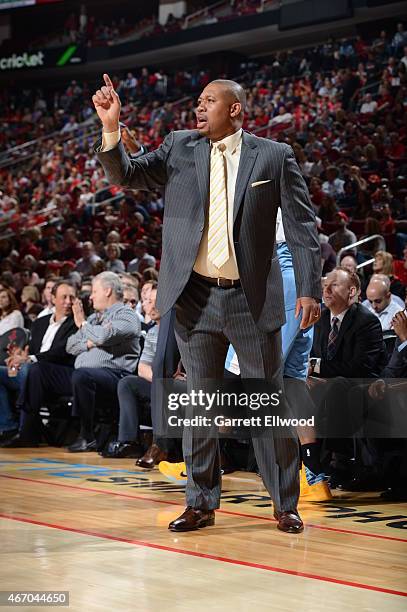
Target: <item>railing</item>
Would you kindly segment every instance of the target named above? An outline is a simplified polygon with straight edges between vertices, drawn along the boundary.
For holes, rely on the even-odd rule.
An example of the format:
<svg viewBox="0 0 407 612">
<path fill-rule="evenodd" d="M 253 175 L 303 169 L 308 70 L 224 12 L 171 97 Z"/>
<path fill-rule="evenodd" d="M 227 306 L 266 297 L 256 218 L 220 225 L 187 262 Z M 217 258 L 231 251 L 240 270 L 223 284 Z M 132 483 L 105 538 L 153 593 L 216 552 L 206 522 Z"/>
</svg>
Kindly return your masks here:
<svg viewBox="0 0 407 612">
<path fill-rule="evenodd" d="M 223 0 L 220 1 L 197 11 L 186 16 L 184 21 L 183 28 L 186 29 L 193 26 L 191 26 L 191 22 L 201 17 L 203 18 L 209 15 L 213 10 L 222 7 L 220 6 L 230 7 L 230 2 Z"/>
<path fill-rule="evenodd" d="M 342 254 L 347 251 L 353 250 L 354 248 L 372 241 L 379 239 L 383 239 L 383 235 L 376 234 L 362 239 L 350 245 L 348 245 L 339 250 L 337 257 L 337 265 L 339 265 L 341 260 Z M 359 269 L 371 264 L 374 260 L 374 258 L 357 265 L 358 270 Z"/>
<path fill-rule="evenodd" d="M 36 211 L 33 214 L 29 215 L 23 213 L 20 219 L 10 219 L 3 221 L 0 225 L 0 240 L 6 239 L 18 235 L 20 235 L 22 230 L 28 230 L 35 227 L 40 228 L 52 222 L 54 223 L 64 221 L 61 215 L 56 213 L 58 209 L 55 205 L 42 210 Z M 19 226 L 15 229 L 17 230 L 9 229 L 10 224 L 15 224 Z M 38 218 L 44 218 L 44 220 L 40 222 L 37 221 Z"/>
<path fill-rule="evenodd" d="M 98 201 L 95 199 L 98 192 L 96 192 L 92 201 L 90 201 L 86 204 L 92 209 L 91 213 L 93 216 L 96 215 L 97 209 L 100 207 L 104 207 L 107 205 L 113 205 L 123 199 L 125 194 L 122 192 L 120 192 L 111 197 L 104 200 Z"/>
<path fill-rule="evenodd" d="M 88 122 L 84 122 L 78 129 L 69 134 L 58 131 L 52 133 L 48 135 L 42 136 L 36 139 L 14 147 L 5 151 L 0 154 L 0 169 L 6 168 L 29 160 L 37 154 L 38 154 L 38 147 L 43 141 L 51 140 L 60 144 L 74 140 L 79 140 L 83 138 L 90 138 L 101 132 L 99 130 L 95 130 L 94 125 Z"/>
</svg>

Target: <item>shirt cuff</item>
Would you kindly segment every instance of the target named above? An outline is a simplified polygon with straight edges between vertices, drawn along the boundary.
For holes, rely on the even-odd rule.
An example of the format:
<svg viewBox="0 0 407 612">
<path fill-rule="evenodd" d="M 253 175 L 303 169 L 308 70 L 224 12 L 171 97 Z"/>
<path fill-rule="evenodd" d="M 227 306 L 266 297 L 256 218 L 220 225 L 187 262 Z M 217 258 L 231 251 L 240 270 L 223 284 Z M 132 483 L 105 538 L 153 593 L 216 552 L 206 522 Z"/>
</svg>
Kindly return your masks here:
<svg viewBox="0 0 407 612">
<path fill-rule="evenodd" d="M 402 352 L 407 346 L 407 340 L 405 341 L 398 346 L 398 352 Z"/>
<path fill-rule="evenodd" d="M 102 131 L 102 143 L 101 152 L 106 152 L 111 150 L 115 148 L 118 144 L 120 140 L 120 130 L 112 132 L 106 132 Z"/>
<path fill-rule="evenodd" d="M 29 355 L 29 359 L 31 363 L 35 363 L 39 360 L 37 358 L 34 354 L 30 354 L 32 355 Z"/>
<path fill-rule="evenodd" d="M 320 374 L 321 358 L 317 358 L 315 362 L 315 367 L 314 365 L 313 373 L 318 374 Z"/>
</svg>

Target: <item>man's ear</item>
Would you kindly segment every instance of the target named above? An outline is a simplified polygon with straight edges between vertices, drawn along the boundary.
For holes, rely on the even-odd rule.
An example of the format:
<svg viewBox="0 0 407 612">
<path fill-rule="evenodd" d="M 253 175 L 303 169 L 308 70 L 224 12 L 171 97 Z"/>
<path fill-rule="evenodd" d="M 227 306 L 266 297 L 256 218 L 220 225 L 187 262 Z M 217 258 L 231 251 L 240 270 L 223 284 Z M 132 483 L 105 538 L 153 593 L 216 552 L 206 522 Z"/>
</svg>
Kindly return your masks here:
<svg viewBox="0 0 407 612">
<path fill-rule="evenodd" d="M 350 289 L 350 297 L 352 297 L 352 298 L 356 296 L 356 288 L 355 286 L 351 286 Z"/>
<path fill-rule="evenodd" d="M 238 102 L 234 102 L 231 106 L 230 113 L 231 117 L 237 117 L 241 114 L 242 110 L 242 107 L 240 103 Z"/>
</svg>

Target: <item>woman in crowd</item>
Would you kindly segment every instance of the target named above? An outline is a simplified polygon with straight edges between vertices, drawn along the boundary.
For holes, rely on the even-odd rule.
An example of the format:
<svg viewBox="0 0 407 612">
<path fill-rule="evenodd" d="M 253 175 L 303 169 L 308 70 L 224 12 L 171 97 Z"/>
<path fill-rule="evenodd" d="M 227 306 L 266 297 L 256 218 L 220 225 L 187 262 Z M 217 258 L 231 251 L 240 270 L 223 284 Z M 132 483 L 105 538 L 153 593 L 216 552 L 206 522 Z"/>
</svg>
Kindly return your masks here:
<svg viewBox="0 0 407 612">
<path fill-rule="evenodd" d="M 388 252 L 380 250 L 375 254 L 375 258 L 373 264 L 373 272 L 376 274 L 384 274 L 388 276 L 390 280 L 390 290 L 392 294 L 397 296 L 404 300 L 406 291 L 402 283 L 398 277 L 394 275 L 393 260 L 393 256 Z"/>
<path fill-rule="evenodd" d="M 125 266 L 123 262 L 120 258 L 121 252 L 120 246 L 116 242 L 112 242 L 107 245 L 105 250 L 107 258 L 106 270 L 119 274 L 125 272 Z"/>
<path fill-rule="evenodd" d="M 4 334 L 14 328 L 24 328 L 24 321 L 23 316 L 18 306 L 18 304 L 14 294 L 10 289 L 2 289 L 0 292 L 0 335 Z"/>
</svg>

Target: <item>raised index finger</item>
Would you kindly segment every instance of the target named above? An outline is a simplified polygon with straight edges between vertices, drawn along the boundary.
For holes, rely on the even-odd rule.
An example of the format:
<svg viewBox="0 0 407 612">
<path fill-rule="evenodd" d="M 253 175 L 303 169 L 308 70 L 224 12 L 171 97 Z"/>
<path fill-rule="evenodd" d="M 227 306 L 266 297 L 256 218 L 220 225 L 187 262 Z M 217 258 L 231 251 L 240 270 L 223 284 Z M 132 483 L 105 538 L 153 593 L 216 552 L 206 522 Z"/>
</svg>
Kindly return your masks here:
<svg viewBox="0 0 407 612">
<path fill-rule="evenodd" d="M 113 84 L 108 74 L 106 73 L 104 73 L 103 76 L 106 86 L 111 88 L 114 89 Z"/>
</svg>

